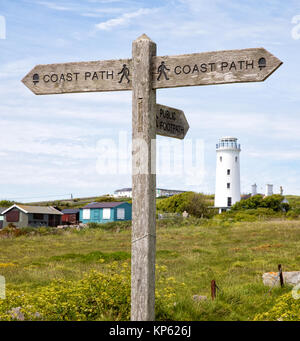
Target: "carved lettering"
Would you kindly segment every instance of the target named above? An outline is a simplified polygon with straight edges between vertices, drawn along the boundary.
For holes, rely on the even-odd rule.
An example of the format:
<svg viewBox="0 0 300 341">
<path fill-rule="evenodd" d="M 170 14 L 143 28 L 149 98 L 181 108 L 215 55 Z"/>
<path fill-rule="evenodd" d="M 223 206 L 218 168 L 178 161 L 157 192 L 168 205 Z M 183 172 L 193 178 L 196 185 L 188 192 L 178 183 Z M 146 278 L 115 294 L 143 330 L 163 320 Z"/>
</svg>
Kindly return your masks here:
<svg viewBox="0 0 300 341">
<path fill-rule="evenodd" d="M 236 67 L 235 62 L 232 62 L 229 68 L 229 72 L 233 67 L 236 71 Z"/>
<path fill-rule="evenodd" d="M 106 73 L 106 79 L 109 79 L 110 76 L 112 80 L 113 78 L 113 71 L 109 72 L 108 70 Z"/>
<path fill-rule="evenodd" d="M 92 75 L 92 80 L 96 80 L 94 79 L 98 80 L 98 76 L 97 72 L 94 72 L 93 77 Z"/>
<path fill-rule="evenodd" d="M 226 62 L 221 62 L 221 69 L 223 72 L 224 68 L 228 67 L 228 63 Z"/>
<path fill-rule="evenodd" d="M 72 81 L 72 73 L 67 73 L 66 80 L 68 81 Z"/>
<path fill-rule="evenodd" d="M 182 70 L 185 74 L 189 74 L 191 71 L 191 67 L 188 65 L 184 65 Z"/>
<path fill-rule="evenodd" d="M 240 66 L 240 70 L 242 70 L 243 66 L 243 63 L 245 63 L 245 61 L 238 61 L 238 62 Z"/>
<path fill-rule="evenodd" d="M 176 66 L 174 70 L 175 74 L 177 74 L 177 75 L 181 73 L 181 66 Z"/>
<path fill-rule="evenodd" d="M 57 82 L 58 80 L 58 75 L 56 74 L 52 74 L 50 78 L 52 82 Z"/>
<path fill-rule="evenodd" d="M 251 66 L 253 70 L 254 66 L 254 61 L 253 60 L 250 62 L 246 61 L 246 69 L 248 69 L 248 66 Z"/>
<path fill-rule="evenodd" d="M 210 71 L 214 71 L 215 69 L 215 67 L 216 63 L 209 63 L 207 64 L 211 66 L 211 67 Z"/>
<path fill-rule="evenodd" d="M 50 81 L 50 76 L 48 75 L 44 75 L 43 80 L 46 84 L 47 83 Z"/>
<path fill-rule="evenodd" d="M 207 65 L 204 63 L 202 63 L 200 67 L 201 67 L 201 72 L 207 72 Z"/>
<path fill-rule="evenodd" d="M 192 73 L 197 72 L 199 73 L 199 70 L 197 64 L 195 64 L 193 69 Z"/>
</svg>

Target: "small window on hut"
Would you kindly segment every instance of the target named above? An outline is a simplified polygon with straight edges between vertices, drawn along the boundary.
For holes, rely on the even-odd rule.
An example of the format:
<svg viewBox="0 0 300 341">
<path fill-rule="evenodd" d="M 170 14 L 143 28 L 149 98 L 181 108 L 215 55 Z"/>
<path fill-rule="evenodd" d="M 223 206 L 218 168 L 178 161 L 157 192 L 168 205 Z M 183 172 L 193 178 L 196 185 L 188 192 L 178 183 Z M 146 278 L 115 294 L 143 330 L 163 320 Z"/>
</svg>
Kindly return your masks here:
<svg viewBox="0 0 300 341">
<path fill-rule="evenodd" d="M 125 209 L 123 208 L 118 208 L 117 211 L 117 219 L 124 220 L 125 218 Z"/>
<path fill-rule="evenodd" d="M 111 217 L 111 212 L 110 208 L 103 208 L 103 219 L 110 219 Z"/>
<path fill-rule="evenodd" d="M 36 220 L 43 220 L 44 219 L 44 215 L 43 214 L 39 214 L 35 213 L 33 215 L 33 219 Z"/>
<path fill-rule="evenodd" d="M 83 209 L 83 219 L 90 219 L 90 209 Z"/>
</svg>

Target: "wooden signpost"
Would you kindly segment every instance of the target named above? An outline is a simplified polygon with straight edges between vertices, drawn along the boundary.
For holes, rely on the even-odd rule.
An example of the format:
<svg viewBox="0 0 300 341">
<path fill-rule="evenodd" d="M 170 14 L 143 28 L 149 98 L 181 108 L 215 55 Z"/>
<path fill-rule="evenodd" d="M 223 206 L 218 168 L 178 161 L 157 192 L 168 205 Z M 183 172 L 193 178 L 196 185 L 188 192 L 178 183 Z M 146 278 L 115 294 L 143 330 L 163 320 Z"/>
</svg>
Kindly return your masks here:
<svg viewBox="0 0 300 341">
<path fill-rule="evenodd" d="M 189 128 L 189 125 L 183 112 L 184 111 L 170 107 L 158 104 L 156 106 L 156 134 L 159 135 L 177 138 L 182 139 L 184 138 Z"/>
<path fill-rule="evenodd" d="M 154 76 L 152 86 L 154 89 L 175 87 L 220 84 L 264 81 L 269 76 L 283 63 L 263 48 L 253 48 L 251 49 L 233 50 L 199 53 L 184 55 L 157 57 L 153 58 L 152 71 Z"/>
<path fill-rule="evenodd" d="M 189 127 L 184 115 L 183 111 L 156 104 L 156 89 L 187 86 L 263 81 L 283 63 L 263 48 L 211 52 L 173 56 L 156 57 L 156 44 L 145 35 L 141 35 L 132 45 L 132 59 L 42 65 L 38 65 L 24 77 L 23 82 L 32 92 L 38 95 L 89 92 L 132 90 L 132 204 L 132 214 L 131 299 L 131 320 L 155 320 L 155 265 L 156 243 L 156 224 L 155 220 L 156 206 L 156 153 L 155 144 L 156 134 L 183 139 Z"/>
<path fill-rule="evenodd" d="M 91 92 L 132 90 L 132 59 L 114 60 L 98 61 L 71 63 L 57 64 L 37 65 L 23 78 L 22 82 L 36 95 L 56 94 L 70 93 Z"/>
</svg>

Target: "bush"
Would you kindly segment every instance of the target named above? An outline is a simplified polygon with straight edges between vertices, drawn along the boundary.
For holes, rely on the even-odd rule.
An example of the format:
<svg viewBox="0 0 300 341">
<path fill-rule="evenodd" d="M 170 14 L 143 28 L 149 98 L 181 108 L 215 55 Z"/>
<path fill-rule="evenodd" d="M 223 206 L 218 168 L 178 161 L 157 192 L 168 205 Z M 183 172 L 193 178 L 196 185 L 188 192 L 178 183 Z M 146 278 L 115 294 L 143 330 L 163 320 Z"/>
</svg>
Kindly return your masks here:
<svg viewBox="0 0 300 341">
<path fill-rule="evenodd" d="M 215 219 L 223 221 L 240 222 L 250 222 L 265 220 L 272 218 L 282 218 L 286 215 L 285 214 L 284 212 L 276 212 L 269 208 L 259 207 L 255 209 L 232 210 L 225 212 L 215 216 Z"/>
<path fill-rule="evenodd" d="M 13 201 L 5 200 L 1 200 L 0 203 L 0 207 L 9 207 L 15 204 L 15 202 Z"/>
<path fill-rule="evenodd" d="M 97 197 L 94 201 L 95 202 L 110 202 L 121 201 L 111 196 L 99 196 L 101 197 Z"/>
<path fill-rule="evenodd" d="M 11 311 L 17 307 L 26 320 L 66 321 L 125 320 L 130 320 L 130 295 L 131 297 L 130 268 L 128 263 L 119 264 L 115 262 L 110 265 L 106 265 L 106 272 L 92 271 L 87 274 L 80 281 L 57 280 L 31 293 L 23 292 L 12 290 L 7 290 L 6 300 L 0 300 L 0 320 L 16 320 Z M 156 319 L 166 319 L 170 318 L 174 304 L 176 281 L 172 278 L 166 278 L 166 267 L 157 267 L 158 278 L 157 279 L 156 300 Z"/>
<path fill-rule="evenodd" d="M 5 238 L 10 237 L 8 238 L 23 236 L 40 235 L 59 234 L 63 233 L 63 230 L 58 229 L 54 227 L 44 227 L 46 226 L 38 227 L 32 227 L 16 228 L 14 224 L 9 224 L 8 226 L 0 230 L 0 238 L 3 237 Z"/>
<path fill-rule="evenodd" d="M 109 230 L 113 231 L 118 229 L 119 230 L 125 230 L 131 228 L 132 222 L 130 221 L 117 221 L 115 222 L 101 223 L 91 222 L 87 223 L 87 227 L 93 229 L 97 228 L 100 229 L 105 230 Z"/>
<path fill-rule="evenodd" d="M 268 196 L 264 198 L 260 195 L 256 195 L 244 200 L 242 200 L 238 202 L 232 206 L 231 210 L 235 211 L 240 210 L 244 210 L 262 208 L 266 208 L 271 209 L 276 212 L 284 211 L 288 211 L 290 207 L 288 203 L 283 203 L 284 198 L 282 195 L 276 194 L 274 195 Z"/>
<path fill-rule="evenodd" d="M 288 211 L 286 215 L 287 218 L 290 219 L 296 219 L 298 218 L 300 214 L 299 209 L 292 209 Z"/>
<path fill-rule="evenodd" d="M 196 217 L 209 217 L 212 215 L 212 211 L 207 208 L 211 204 L 205 195 L 199 193 L 191 192 L 185 192 L 180 194 L 174 195 L 168 198 L 159 200 L 157 203 L 157 209 L 163 212 L 175 213 L 179 213 L 181 214 L 185 211 L 192 215 Z"/>
<path fill-rule="evenodd" d="M 264 313 L 258 314 L 255 316 L 254 320 L 259 321 L 300 321 L 300 299 L 293 298 L 292 293 L 288 293 L 281 296 L 277 299 L 275 305 L 268 311 Z"/>
</svg>

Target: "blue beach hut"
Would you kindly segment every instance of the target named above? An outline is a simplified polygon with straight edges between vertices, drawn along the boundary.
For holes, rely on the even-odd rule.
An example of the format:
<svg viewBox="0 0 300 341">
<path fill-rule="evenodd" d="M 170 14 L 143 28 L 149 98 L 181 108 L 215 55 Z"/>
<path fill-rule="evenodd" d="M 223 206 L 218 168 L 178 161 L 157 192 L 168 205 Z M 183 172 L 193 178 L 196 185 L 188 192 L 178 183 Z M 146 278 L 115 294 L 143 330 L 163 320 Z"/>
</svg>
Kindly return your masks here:
<svg viewBox="0 0 300 341">
<path fill-rule="evenodd" d="M 87 205 L 80 209 L 80 221 L 83 223 L 87 223 L 91 222 L 102 223 L 117 221 L 123 221 L 132 219 L 132 205 L 127 202 L 94 202 Z"/>
</svg>

